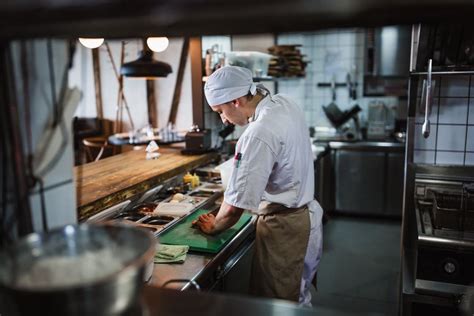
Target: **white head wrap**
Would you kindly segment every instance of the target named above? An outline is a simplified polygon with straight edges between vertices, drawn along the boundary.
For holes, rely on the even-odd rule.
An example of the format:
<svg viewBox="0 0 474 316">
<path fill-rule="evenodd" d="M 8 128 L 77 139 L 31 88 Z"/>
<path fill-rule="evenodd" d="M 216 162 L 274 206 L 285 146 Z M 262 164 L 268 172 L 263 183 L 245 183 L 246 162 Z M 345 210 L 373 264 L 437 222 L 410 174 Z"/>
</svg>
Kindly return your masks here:
<svg viewBox="0 0 474 316">
<path fill-rule="evenodd" d="M 249 92 L 254 96 L 257 92 L 257 86 L 252 79 L 252 72 L 246 68 L 235 66 L 226 66 L 215 71 L 207 80 L 204 88 L 207 101 L 210 106 L 220 105 L 231 101 L 248 94 Z"/>
</svg>

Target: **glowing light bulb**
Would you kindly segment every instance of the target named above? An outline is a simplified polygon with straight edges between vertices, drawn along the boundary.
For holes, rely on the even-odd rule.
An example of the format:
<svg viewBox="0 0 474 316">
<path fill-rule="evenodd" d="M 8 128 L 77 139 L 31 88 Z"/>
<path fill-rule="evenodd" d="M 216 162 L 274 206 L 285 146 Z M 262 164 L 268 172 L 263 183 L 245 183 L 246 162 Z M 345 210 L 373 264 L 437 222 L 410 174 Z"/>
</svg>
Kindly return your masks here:
<svg viewBox="0 0 474 316">
<path fill-rule="evenodd" d="M 103 41 L 104 43 L 104 38 L 79 38 L 79 42 L 84 46 L 91 49 L 97 48 L 102 45 Z"/>
<path fill-rule="evenodd" d="M 155 52 L 160 52 L 165 51 L 169 44 L 169 41 L 167 37 L 150 37 L 148 38 L 147 39 L 147 44 L 150 49 Z"/>
</svg>

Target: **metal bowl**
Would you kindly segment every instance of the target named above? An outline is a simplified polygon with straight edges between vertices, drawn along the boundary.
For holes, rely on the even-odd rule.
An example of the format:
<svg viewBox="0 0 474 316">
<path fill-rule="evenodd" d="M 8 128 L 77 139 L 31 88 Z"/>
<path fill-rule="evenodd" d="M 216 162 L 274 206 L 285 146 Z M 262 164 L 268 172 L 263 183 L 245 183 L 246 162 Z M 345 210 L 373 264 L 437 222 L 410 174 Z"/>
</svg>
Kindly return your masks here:
<svg viewBox="0 0 474 316">
<path fill-rule="evenodd" d="M 151 233 L 128 225 L 93 225 L 83 224 L 81 225 L 70 225 L 45 233 L 33 233 L 0 252 L 0 315 L 117 315 L 137 305 L 141 291 L 146 267 L 153 261 L 156 240 Z"/>
</svg>

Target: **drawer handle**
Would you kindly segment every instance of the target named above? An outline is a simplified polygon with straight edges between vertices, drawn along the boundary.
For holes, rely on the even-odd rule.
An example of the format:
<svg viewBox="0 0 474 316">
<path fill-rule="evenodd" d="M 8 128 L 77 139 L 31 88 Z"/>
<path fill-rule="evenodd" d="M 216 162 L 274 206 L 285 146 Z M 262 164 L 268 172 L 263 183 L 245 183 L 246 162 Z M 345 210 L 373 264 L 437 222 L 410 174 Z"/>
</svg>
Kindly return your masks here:
<svg viewBox="0 0 474 316">
<path fill-rule="evenodd" d="M 193 280 L 187 279 L 173 279 L 166 281 L 162 286 L 162 287 L 166 287 L 166 285 L 174 283 L 187 283 L 192 284 L 197 291 L 201 291 L 201 288 L 197 282 Z"/>
</svg>

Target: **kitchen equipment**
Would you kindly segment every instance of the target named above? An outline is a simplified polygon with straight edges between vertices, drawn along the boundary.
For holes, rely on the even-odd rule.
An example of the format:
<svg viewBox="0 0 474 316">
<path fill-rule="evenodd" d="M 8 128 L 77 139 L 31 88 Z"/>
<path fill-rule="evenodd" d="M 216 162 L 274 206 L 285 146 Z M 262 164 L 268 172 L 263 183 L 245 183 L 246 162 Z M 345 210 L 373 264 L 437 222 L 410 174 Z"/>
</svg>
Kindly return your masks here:
<svg viewBox="0 0 474 316">
<path fill-rule="evenodd" d="M 268 74 L 268 70 L 269 62 L 272 57 L 272 55 L 264 53 L 251 51 L 235 51 L 226 53 L 225 61 L 226 65 L 245 67 L 252 71 L 253 77 L 266 77 Z"/>
<path fill-rule="evenodd" d="M 118 315 L 138 304 L 146 268 L 152 267 L 156 241 L 154 237 L 145 231 L 124 225 L 69 225 L 53 230 L 48 233 L 32 233 L 0 252 L 0 315 Z"/>
<path fill-rule="evenodd" d="M 106 220 L 106 219 L 114 216 L 122 211 L 129 205 L 131 201 L 127 200 L 122 202 L 104 210 L 90 217 L 85 221 L 88 223 L 97 223 Z"/>
<path fill-rule="evenodd" d="M 422 178 L 421 176 L 416 179 L 415 188 L 415 193 L 417 233 L 417 250 L 415 291 L 422 294 L 460 296 L 473 289 L 474 279 L 474 272 L 471 268 L 474 264 L 474 228 L 473 224 L 474 206 L 474 197 L 465 188 L 471 183 L 453 177 L 449 180 L 434 180 L 428 176 Z"/>
<path fill-rule="evenodd" d="M 369 139 L 386 139 L 392 132 L 395 127 L 395 115 L 392 109 L 388 107 L 385 103 L 377 101 L 373 101 L 369 104 L 368 113 L 368 128 L 367 135 Z"/>
<path fill-rule="evenodd" d="M 473 231 L 474 229 L 473 223 L 474 215 L 474 197 L 467 193 L 461 192 L 438 192 L 434 191 L 433 193 L 433 213 L 432 211 L 434 226 L 437 228 L 441 228 L 468 231 Z"/>
<path fill-rule="evenodd" d="M 357 105 L 355 105 L 348 110 L 342 112 L 337 105 L 333 101 L 327 106 L 322 106 L 323 110 L 331 124 L 334 126 L 339 133 L 346 133 L 346 137 L 350 139 L 356 138 L 357 139 L 361 139 L 359 119 L 358 118 L 358 114 L 362 109 Z M 348 133 L 346 128 L 343 126 L 352 118 L 354 122 L 355 131 L 355 135 Z"/>
<path fill-rule="evenodd" d="M 185 138 L 185 142 L 186 146 L 184 150 L 182 150 L 182 154 L 197 154 L 209 152 L 211 150 L 212 142 L 212 138 L 211 131 L 207 129 L 202 130 L 195 126 L 192 130 L 186 133 Z"/>
<path fill-rule="evenodd" d="M 203 233 L 196 227 L 192 227 L 192 222 L 198 218 L 202 214 L 208 213 L 208 210 L 204 210 L 200 209 L 186 217 L 182 222 L 178 223 L 171 229 L 163 233 L 160 237 L 160 243 L 175 245 L 189 245 L 191 250 L 212 253 L 218 253 L 226 244 L 226 243 L 238 233 L 242 227 L 246 225 L 252 216 L 248 213 L 244 213 L 236 224 L 229 229 L 216 235 L 207 235 Z"/>
</svg>

